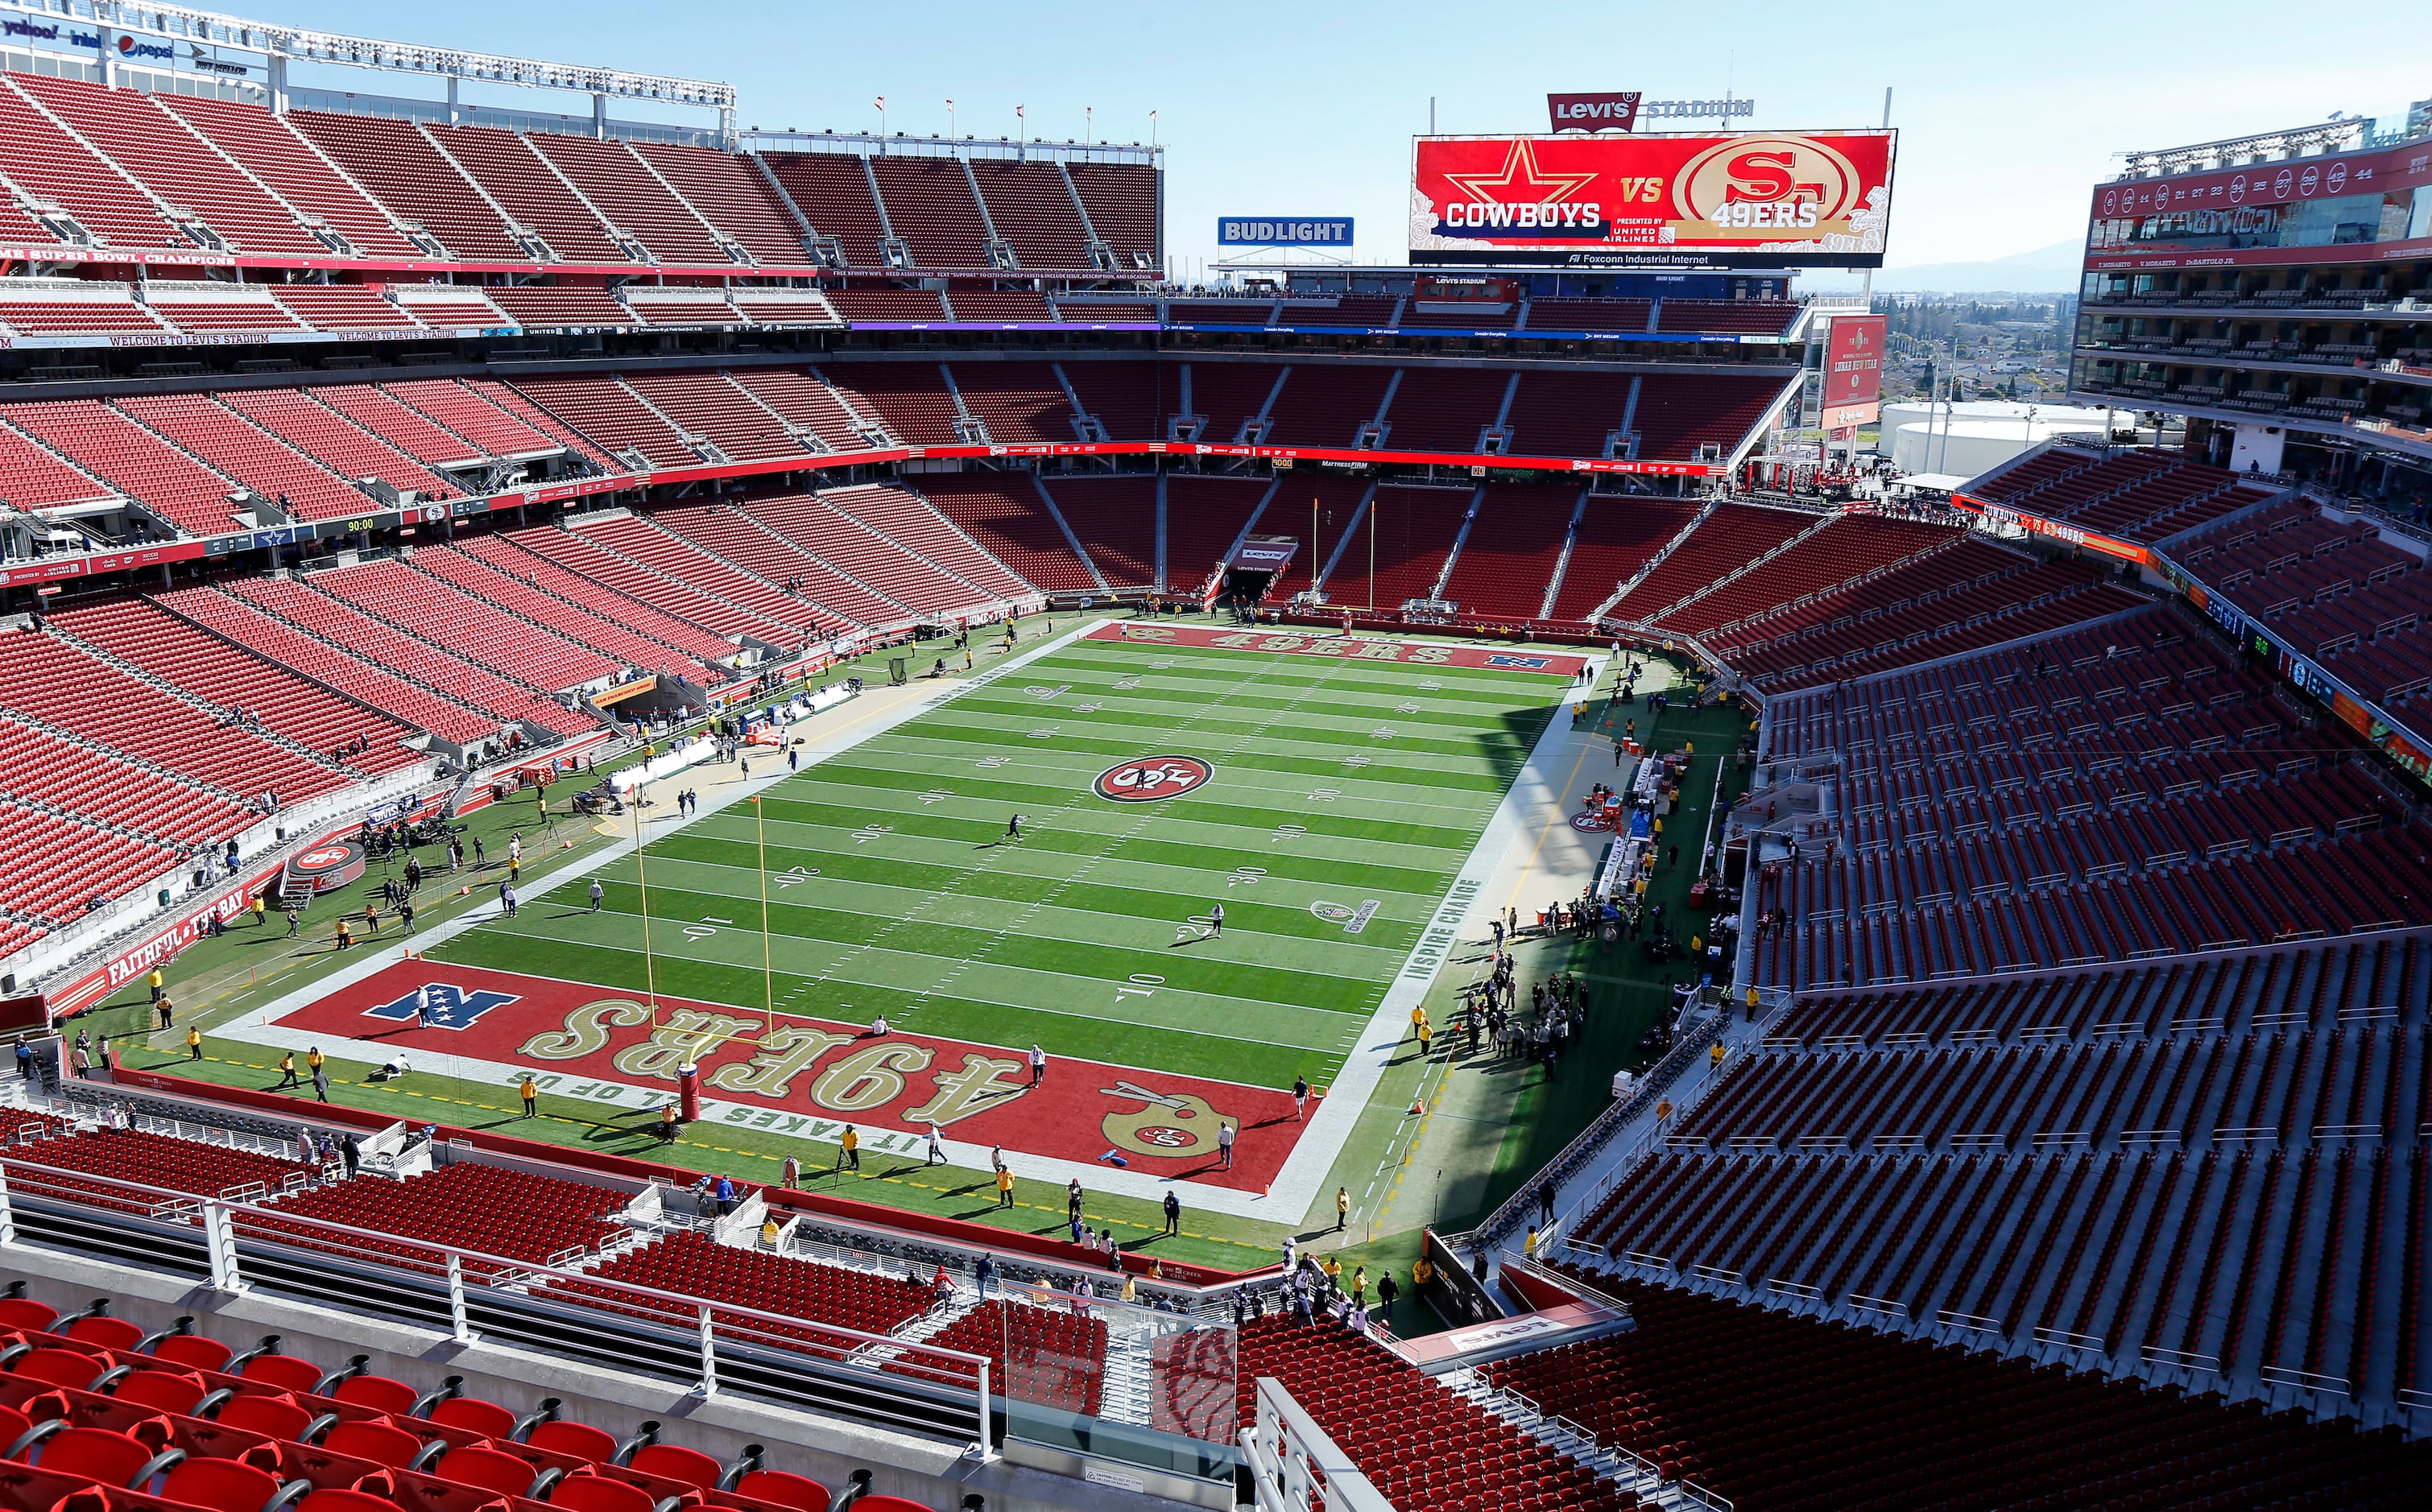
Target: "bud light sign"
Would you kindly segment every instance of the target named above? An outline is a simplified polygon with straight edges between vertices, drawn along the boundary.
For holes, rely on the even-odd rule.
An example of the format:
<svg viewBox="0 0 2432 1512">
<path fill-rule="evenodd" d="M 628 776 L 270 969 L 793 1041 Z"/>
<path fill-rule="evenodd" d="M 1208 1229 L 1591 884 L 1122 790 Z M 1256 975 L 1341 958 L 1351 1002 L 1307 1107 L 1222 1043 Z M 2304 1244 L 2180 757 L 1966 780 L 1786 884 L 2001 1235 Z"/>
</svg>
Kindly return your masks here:
<svg viewBox="0 0 2432 1512">
<path fill-rule="evenodd" d="M 1219 220 L 1218 244 L 1241 247 L 1308 245 L 1347 249 L 1352 245 L 1354 223 L 1352 217 L 1327 218 L 1273 218 L 1227 217 Z"/>
</svg>

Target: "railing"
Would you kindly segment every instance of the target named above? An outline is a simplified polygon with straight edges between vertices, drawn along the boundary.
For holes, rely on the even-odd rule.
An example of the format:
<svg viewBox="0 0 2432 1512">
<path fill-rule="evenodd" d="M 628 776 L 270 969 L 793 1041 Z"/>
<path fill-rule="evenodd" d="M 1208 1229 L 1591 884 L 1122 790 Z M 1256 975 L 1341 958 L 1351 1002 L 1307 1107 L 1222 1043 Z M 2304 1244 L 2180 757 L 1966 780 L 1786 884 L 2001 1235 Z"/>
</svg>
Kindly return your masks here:
<svg viewBox="0 0 2432 1512">
<path fill-rule="evenodd" d="M 260 1289 L 444 1331 L 462 1343 L 479 1334 L 630 1373 L 681 1381 L 704 1399 L 728 1391 L 796 1407 L 825 1410 L 901 1431 L 969 1441 L 989 1454 L 1000 1437 L 990 1418 L 991 1361 L 982 1355 L 586 1275 L 578 1269 L 391 1235 L 259 1206 L 58 1168 L 11 1155 L 0 1162 L 0 1244 L 29 1240 L 121 1263 L 195 1275 L 225 1294 Z"/>
<path fill-rule="evenodd" d="M 1259 1377 L 1257 1382 L 1256 1420 L 1242 1436 L 1241 1446 L 1250 1470 L 1255 1504 L 1262 1512 L 1396 1512 L 1393 1504 L 1273 1377 Z"/>
</svg>

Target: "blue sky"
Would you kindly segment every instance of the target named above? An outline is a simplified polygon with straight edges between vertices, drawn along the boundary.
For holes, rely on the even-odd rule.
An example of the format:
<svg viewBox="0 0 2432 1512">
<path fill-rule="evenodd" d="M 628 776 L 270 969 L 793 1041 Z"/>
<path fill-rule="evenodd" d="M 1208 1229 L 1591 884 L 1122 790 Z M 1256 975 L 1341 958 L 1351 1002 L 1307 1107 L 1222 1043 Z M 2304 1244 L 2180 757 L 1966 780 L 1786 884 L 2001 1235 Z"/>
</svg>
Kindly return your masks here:
<svg viewBox="0 0 2432 1512">
<path fill-rule="evenodd" d="M 1548 1 L 1526 8 L 1429 3 L 1190 11 L 1102 2 L 1020 8 L 934 0 L 925 6 L 672 8 L 616 0 L 427 0 L 415 5 L 266 0 L 238 13 L 372 36 L 723 79 L 737 85 L 745 126 L 875 129 L 874 95 L 887 95 L 888 130 L 942 134 L 953 97 L 960 133 L 1011 136 L 1022 104 L 1033 137 L 1080 138 L 1089 108 L 1099 138 L 1146 141 L 1153 109 L 1168 155 L 1168 248 L 1183 260 L 1213 258 L 1213 221 L 1224 214 L 1355 215 L 1360 260 L 1399 261 L 1411 135 L 1426 130 L 1431 94 L 1442 131 L 1543 129 L 1546 91 L 1642 90 L 1651 97 L 1754 96 L 1760 128 L 1875 126 L 1889 84 L 1900 139 L 1889 260 L 1895 266 L 1995 258 L 2081 238 L 2087 189 L 2113 170 L 2109 155 L 2319 121 L 2336 110 L 2388 115 L 2432 92 L 2421 48 L 2360 46 L 2347 28 L 2317 28 L 2283 6 L 2050 4 L 2035 7 L 1789 5 L 1621 7 Z M 409 94 L 417 81 L 351 73 L 347 87 Z"/>
</svg>

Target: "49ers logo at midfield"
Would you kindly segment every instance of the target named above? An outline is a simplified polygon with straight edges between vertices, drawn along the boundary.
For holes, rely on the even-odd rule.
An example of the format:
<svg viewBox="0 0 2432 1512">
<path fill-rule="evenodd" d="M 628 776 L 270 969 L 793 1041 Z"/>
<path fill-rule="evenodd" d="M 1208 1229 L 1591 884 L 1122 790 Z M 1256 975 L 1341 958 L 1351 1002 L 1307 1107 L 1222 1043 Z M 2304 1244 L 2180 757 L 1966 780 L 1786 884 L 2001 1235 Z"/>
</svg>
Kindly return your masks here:
<svg viewBox="0 0 2432 1512">
<path fill-rule="evenodd" d="M 1160 755 L 1130 759 L 1101 773 L 1093 782 L 1093 791 L 1102 798 L 1120 802 L 1142 802 L 1172 798 L 1200 787 L 1212 777 L 1212 764 L 1199 758 L 1174 755 Z"/>
</svg>

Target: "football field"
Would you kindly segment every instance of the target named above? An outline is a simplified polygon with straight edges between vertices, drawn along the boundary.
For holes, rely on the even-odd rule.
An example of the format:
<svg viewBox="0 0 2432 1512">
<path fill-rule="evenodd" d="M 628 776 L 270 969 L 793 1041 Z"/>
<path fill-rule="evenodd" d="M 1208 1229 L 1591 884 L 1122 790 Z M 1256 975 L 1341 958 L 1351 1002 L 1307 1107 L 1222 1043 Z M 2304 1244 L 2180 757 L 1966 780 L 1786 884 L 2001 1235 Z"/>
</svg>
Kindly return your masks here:
<svg viewBox="0 0 2432 1512">
<path fill-rule="evenodd" d="M 1294 1109 L 1295 1078 L 1326 1092 L 1374 1032 L 1376 1016 L 1582 664 L 1577 656 L 1145 625 L 1104 627 L 948 693 L 917 714 L 677 824 L 674 776 L 653 786 L 647 846 L 592 869 L 604 892 L 596 913 L 580 876 L 398 962 L 277 1017 L 279 1039 L 340 1037 L 545 1078 L 546 1088 L 634 1110 L 666 1100 L 681 1065 L 699 1066 L 706 1117 L 832 1145 L 850 1121 L 869 1148 L 908 1150 L 932 1121 L 954 1142 L 1258 1192 L 1274 1180 L 1326 1104 Z M 753 751 L 754 779 L 782 770 L 780 756 Z M 1238 1131 L 1229 1168 L 1219 1154 L 1219 1124 Z M 1049 1065 L 1033 1085 L 1032 1046 Z"/>
</svg>

